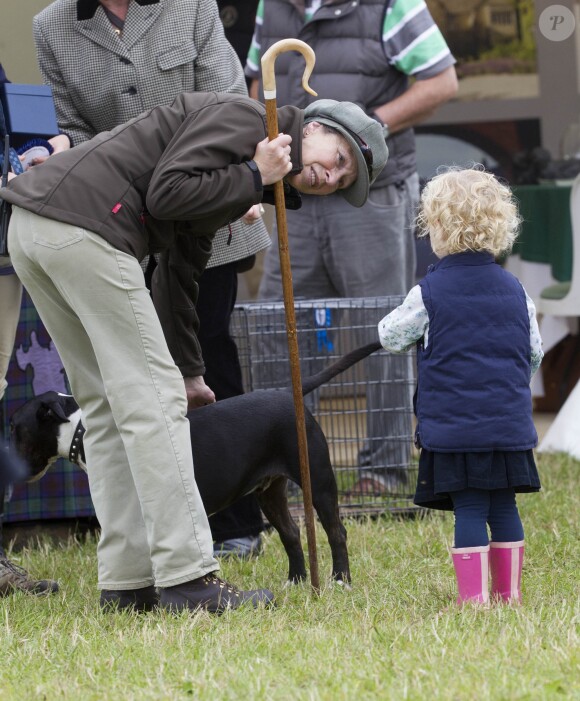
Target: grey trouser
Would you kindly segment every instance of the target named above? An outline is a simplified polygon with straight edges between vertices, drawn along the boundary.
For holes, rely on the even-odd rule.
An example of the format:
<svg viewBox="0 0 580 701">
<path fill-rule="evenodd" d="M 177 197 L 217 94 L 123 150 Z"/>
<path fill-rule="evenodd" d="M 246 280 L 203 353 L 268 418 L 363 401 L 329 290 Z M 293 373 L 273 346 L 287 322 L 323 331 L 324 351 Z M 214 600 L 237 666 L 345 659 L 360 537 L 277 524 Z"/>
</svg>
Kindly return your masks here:
<svg viewBox="0 0 580 701">
<path fill-rule="evenodd" d="M 346 298 L 375 297 L 406 294 L 415 283 L 416 260 L 413 222 L 419 196 L 419 181 L 417 173 L 398 184 L 372 190 L 369 200 L 362 208 L 354 208 L 338 195 L 325 197 L 303 196 L 302 209 L 286 212 L 294 293 L 295 299 Z M 367 397 L 367 444 L 359 457 L 361 466 L 385 467 L 406 465 L 410 449 L 410 441 L 402 441 L 399 437 L 411 435 L 410 415 L 411 397 L 408 386 L 412 371 L 412 363 L 402 358 L 391 364 L 396 377 L 387 371 L 383 360 L 378 357 L 370 360 L 374 380 L 385 380 L 372 385 Z M 259 299 L 282 299 L 282 287 L 276 231 L 264 262 L 264 271 L 259 290 Z M 381 310 L 377 310 L 377 324 L 381 317 Z"/>
<path fill-rule="evenodd" d="M 326 196 L 302 196 L 302 208 L 286 211 L 295 298 L 305 299 L 374 297 L 406 294 L 415 283 L 415 249 L 413 220 L 419 196 L 418 174 L 413 174 L 399 186 L 393 185 L 371 191 L 370 200 L 361 208 L 354 208 L 338 195 Z M 266 251 L 263 274 L 258 295 L 259 299 L 282 299 L 282 288 L 276 230 L 272 246 Z"/>
<path fill-rule="evenodd" d="M 132 589 L 154 584 L 163 588 L 194 579 L 218 569 L 206 514 L 195 481 L 184 382 L 169 353 L 160 324 L 144 282 L 142 271 L 136 258 L 119 251 L 93 232 L 38 216 L 14 206 L 9 233 L 9 246 L 12 262 L 58 350 L 86 426 L 85 447 L 91 495 L 101 530 L 98 552 L 99 589 Z"/>
</svg>

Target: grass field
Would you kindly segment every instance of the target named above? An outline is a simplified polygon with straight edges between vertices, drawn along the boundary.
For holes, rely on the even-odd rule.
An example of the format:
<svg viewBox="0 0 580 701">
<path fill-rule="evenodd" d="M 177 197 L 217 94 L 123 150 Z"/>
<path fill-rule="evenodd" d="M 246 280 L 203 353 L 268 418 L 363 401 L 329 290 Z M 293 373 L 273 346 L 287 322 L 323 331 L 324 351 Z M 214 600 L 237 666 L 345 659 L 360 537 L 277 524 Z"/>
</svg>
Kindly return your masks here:
<svg viewBox="0 0 580 701">
<path fill-rule="evenodd" d="M 268 586 L 276 592 L 279 606 L 274 610 L 236 611 L 222 615 L 104 614 L 97 608 L 95 538 L 58 544 L 47 540 L 13 555 L 14 560 L 36 574 L 59 579 L 61 592 L 47 599 L 15 594 L 0 600 L 2 664 L 0 668 L 0 698 L 4 701 L 37 699 L 112 700 L 154 699 L 287 700 L 406 699 L 497 700 L 580 699 L 580 646 L 579 463 L 562 456 L 541 456 L 539 464 L 544 489 L 539 495 L 524 495 L 518 500 L 527 535 L 523 582 L 524 606 L 456 609 L 454 577 L 448 550 L 452 536 L 452 516 L 435 514 L 419 520 L 347 520 L 354 585 L 350 592 L 329 584 L 329 548 L 321 528 L 316 531 L 323 588 L 320 598 L 312 593 L 308 584 L 285 589 L 286 558 L 276 533 L 266 534 L 264 554 L 252 562 L 223 564 L 222 575 L 240 587 Z"/>
</svg>

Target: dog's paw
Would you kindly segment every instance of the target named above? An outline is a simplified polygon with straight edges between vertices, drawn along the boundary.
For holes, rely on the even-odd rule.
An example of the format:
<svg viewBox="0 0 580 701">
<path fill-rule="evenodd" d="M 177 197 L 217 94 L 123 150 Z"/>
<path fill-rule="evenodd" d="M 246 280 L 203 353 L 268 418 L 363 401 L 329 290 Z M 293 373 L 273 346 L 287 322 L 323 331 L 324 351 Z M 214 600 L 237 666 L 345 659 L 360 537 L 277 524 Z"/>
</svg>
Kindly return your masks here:
<svg viewBox="0 0 580 701">
<path fill-rule="evenodd" d="M 336 579 L 332 581 L 334 582 L 334 584 L 343 589 L 346 591 L 352 591 L 352 587 L 351 583 L 341 579 Z"/>
<path fill-rule="evenodd" d="M 289 588 L 298 586 L 302 586 L 306 584 L 306 576 L 302 577 L 298 577 L 286 579 L 283 586 L 285 588 Z"/>
</svg>

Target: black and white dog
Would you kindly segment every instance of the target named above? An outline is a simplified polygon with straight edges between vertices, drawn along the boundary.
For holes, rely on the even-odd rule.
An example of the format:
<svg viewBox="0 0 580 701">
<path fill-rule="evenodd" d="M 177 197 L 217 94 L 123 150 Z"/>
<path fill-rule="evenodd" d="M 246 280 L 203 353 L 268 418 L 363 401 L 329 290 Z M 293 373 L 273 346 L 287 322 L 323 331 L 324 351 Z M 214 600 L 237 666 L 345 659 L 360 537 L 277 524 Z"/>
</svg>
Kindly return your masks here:
<svg viewBox="0 0 580 701">
<path fill-rule="evenodd" d="M 289 512 L 287 498 L 287 479 L 301 485 L 295 414 L 292 390 L 272 390 L 255 391 L 199 408 L 189 413 L 196 481 L 206 510 L 210 515 L 228 506 L 246 494 L 255 492 L 265 516 L 279 534 L 289 559 L 289 581 L 296 582 L 306 578 L 304 555 L 297 526 Z M 47 391 L 27 402 L 14 413 L 11 419 L 11 440 L 17 452 L 28 465 L 32 480 L 39 479 L 58 457 L 67 458 L 86 470 L 82 439 L 84 431 L 81 412 L 72 396 Z M 313 505 L 328 538 L 332 554 L 332 576 L 337 582 L 348 584 L 351 580 L 346 542 L 346 531 L 339 517 L 337 486 L 324 433 L 309 410 L 305 406 L 305 416 Z M 380 348 L 380 343 L 376 342 L 352 351 L 327 368 L 303 381 L 304 396 Z"/>
</svg>

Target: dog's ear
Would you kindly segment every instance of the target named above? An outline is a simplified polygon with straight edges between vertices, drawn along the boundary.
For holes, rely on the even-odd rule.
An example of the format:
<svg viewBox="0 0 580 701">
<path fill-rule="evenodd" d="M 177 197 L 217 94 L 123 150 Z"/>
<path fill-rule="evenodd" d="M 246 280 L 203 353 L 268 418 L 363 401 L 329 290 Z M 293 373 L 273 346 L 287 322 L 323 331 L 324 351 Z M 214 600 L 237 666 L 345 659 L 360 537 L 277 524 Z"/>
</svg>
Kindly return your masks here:
<svg viewBox="0 0 580 701">
<path fill-rule="evenodd" d="M 56 400 L 48 402 L 42 402 L 40 406 L 37 410 L 37 419 L 41 422 L 51 421 L 59 424 L 64 423 L 69 421 L 60 403 Z"/>
</svg>

